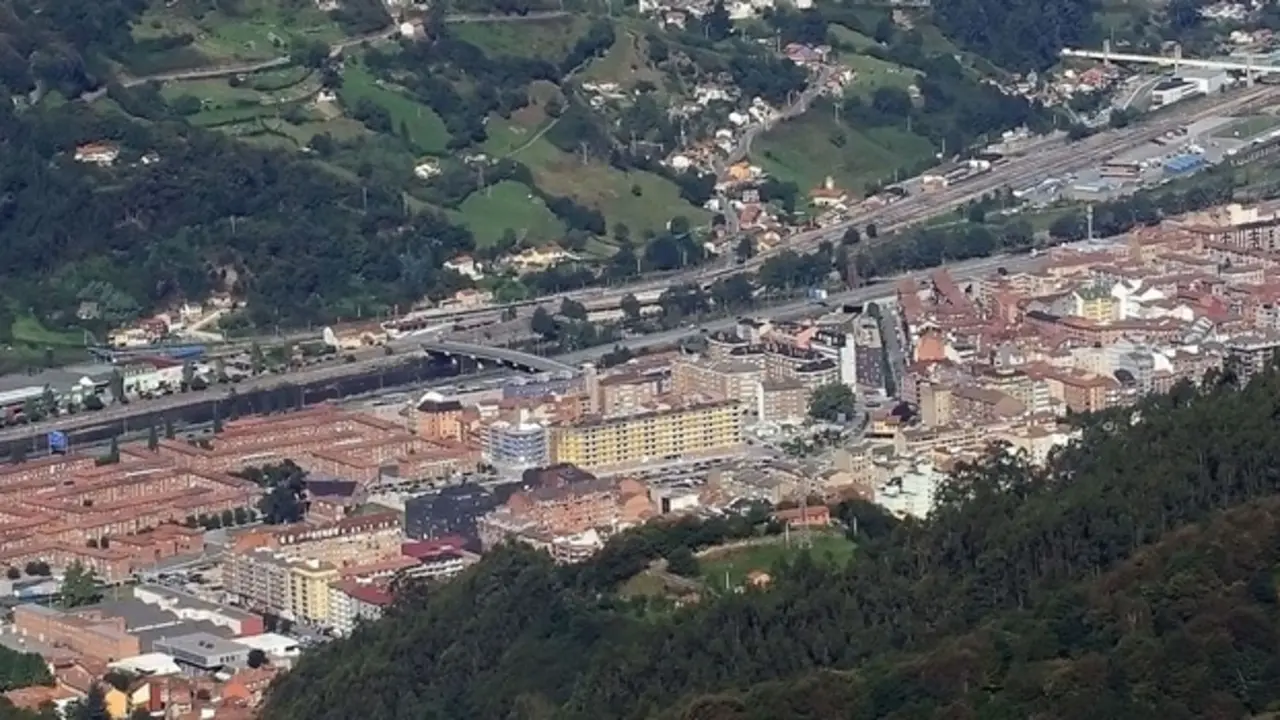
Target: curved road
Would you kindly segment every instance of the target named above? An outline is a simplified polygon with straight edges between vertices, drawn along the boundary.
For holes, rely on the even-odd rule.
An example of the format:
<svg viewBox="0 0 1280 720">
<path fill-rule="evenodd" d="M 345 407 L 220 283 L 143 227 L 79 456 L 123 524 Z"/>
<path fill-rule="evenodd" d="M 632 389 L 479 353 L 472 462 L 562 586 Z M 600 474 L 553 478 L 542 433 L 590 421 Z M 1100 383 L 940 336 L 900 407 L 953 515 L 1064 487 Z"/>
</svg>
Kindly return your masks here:
<svg viewBox="0 0 1280 720">
<path fill-rule="evenodd" d="M 133 87 L 155 81 L 162 82 L 216 78 L 239 74 L 247 74 L 289 65 L 292 61 L 290 55 L 261 61 L 203 67 L 179 71 L 157 73 L 138 77 L 121 77 L 120 82 L 125 87 Z M 539 22 L 567 16 L 567 11 L 530 12 L 526 15 L 488 14 L 459 14 L 446 17 L 445 22 L 449 24 L 501 23 Z M 330 57 L 336 57 L 349 48 L 368 42 L 387 39 L 399 32 L 398 24 L 389 27 L 345 39 L 331 46 Z M 95 100 L 104 93 L 103 88 L 81 96 L 87 101 Z"/>
</svg>

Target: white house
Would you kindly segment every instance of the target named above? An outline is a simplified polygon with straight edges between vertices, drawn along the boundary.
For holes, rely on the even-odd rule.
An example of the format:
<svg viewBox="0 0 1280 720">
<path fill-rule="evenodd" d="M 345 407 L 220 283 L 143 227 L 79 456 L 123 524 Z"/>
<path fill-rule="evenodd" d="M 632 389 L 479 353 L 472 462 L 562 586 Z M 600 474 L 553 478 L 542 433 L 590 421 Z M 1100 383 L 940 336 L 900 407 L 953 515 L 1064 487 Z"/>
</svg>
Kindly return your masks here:
<svg viewBox="0 0 1280 720">
<path fill-rule="evenodd" d="M 469 277 L 474 280 L 478 280 L 483 277 L 483 273 L 481 269 L 474 259 L 468 255 L 461 255 L 443 263 L 443 267 L 465 276 Z"/>
<path fill-rule="evenodd" d="M 119 147 L 111 143 L 101 142 L 83 144 L 77 147 L 75 153 L 75 160 L 79 162 L 98 165 L 103 167 L 112 165 L 121 153 Z"/>
</svg>

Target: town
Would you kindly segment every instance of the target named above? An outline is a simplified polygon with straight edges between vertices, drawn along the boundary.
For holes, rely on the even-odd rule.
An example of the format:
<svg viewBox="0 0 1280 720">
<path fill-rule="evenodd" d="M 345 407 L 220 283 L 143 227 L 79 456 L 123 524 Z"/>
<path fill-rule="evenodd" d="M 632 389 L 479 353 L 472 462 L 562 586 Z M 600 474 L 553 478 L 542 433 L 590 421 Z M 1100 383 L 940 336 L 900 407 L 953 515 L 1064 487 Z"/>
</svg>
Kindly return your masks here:
<svg viewBox="0 0 1280 720">
<path fill-rule="evenodd" d="M 148 439 L 81 449 L 57 445 L 0 467 L 0 558 L 11 617 L 0 630 L 0 642 L 12 652 L 38 654 L 54 679 L 4 694 L 20 708 L 73 702 L 102 682 L 113 718 L 143 712 L 194 712 L 215 717 L 251 717 L 267 686 L 308 648 L 349 634 L 384 611 L 406 584 L 448 582 L 502 543 L 524 543 L 567 565 L 592 558 L 615 536 L 646 524 L 762 513 L 778 533 L 769 541 L 787 548 L 839 542 L 835 506 L 849 500 L 876 504 L 895 517 L 927 517 L 948 474 L 993 452 L 1013 453 L 1039 464 L 1080 435 L 1091 414 L 1204 382 L 1243 381 L 1273 364 L 1280 344 L 1280 207 L 1230 204 L 1163 220 L 1108 240 L 1089 239 L 1009 260 L 983 275 L 940 268 L 900 279 L 888 295 L 855 305 L 818 302 L 800 319 L 740 318 L 731 326 L 606 367 L 586 363 L 573 373 L 461 377 L 420 389 L 402 401 L 329 403 L 219 421 L 211 433 L 178 433 L 152 426 Z M 746 559 L 708 579 L 672 565 L 646 570 L 687 603 L 703 595 L 769 584 L 769 566 Z"/>
</svg>

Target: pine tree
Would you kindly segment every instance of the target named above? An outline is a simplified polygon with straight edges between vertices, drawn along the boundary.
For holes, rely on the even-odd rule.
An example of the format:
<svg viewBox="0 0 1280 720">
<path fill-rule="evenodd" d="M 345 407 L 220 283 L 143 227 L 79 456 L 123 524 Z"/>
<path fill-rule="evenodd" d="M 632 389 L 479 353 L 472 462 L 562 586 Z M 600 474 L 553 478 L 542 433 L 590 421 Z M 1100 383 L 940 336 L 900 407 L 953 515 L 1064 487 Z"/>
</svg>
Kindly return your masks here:
<svg viewBox="0 0 1280 720">
<path fill-rule="evenodd" d="M 214 433 L 218 434 L 222 432 L 222 421 L 219 406 L 216 402 L 213 406 L 212 427 Z"/>
<path fill-rule="evenodd" d="M 173 421 L 167 416 L 164 418 L 165 434 L 166 439 L 173 440 L 176 438 L 176 432 Z"/>
<path fill-rule="evenodd" d="M 157 452 L 159 443 L 158 431 L 154 424 L 149 427 L 148 442 L 147 440 L 148 449 L 153 452 Z"/>
</svg>

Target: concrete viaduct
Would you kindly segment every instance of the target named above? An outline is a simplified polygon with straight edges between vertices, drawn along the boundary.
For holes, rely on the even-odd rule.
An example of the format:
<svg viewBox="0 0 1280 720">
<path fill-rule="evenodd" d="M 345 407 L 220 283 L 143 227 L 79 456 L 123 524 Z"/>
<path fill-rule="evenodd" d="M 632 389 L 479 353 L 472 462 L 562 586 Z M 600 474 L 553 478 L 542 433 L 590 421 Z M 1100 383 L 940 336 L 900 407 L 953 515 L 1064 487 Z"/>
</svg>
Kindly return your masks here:
<svg viewBox="0 0 1280 720">
<path fill-rule="evenodd" d="M 468 343 L 440 341 L 422 342 L 420 346 L 424 352 L 449 357 L 465 357 L 481 361 L 491 362 L 530 372 L 563 372 L 576 373 L 578 368 L 551 358 L 499 347 L 492 347 Z"/>
</svg>

